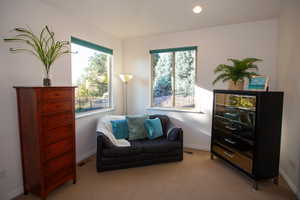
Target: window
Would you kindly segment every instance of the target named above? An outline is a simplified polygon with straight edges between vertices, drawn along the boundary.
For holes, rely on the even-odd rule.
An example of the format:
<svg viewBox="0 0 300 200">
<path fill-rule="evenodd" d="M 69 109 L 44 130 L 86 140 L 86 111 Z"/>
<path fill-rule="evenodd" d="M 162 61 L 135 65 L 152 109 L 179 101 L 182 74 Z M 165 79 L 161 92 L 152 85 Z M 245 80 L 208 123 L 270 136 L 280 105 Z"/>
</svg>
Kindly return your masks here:
<svg viewBox="0 0 300 200">
<path fill-rule="evenodd" d="M 110 108 L 112 103 L 111 100 L 111 79 L 112 57 L 113 51 L 110 49 L 85 41 L 79 39 L 71 36 L 71 49 L 73 53 L 72 56 L 72 83 L 77 86 L 75 94 L 75 109 L 76 113 L 84 112 L 101 109 Z"/>
<path fill-rule="evenodd" d="M 195 92 L 196 68 L 196 63 L 197 47 L 184 47 L 182 48 L 152 50 L 150 51 L 152 63 L 152 68 L 151 73 L 152 79 L 151 88 L 152 86 L 151 106 L 154 107 L 171 108 L 184 109 L 191 110 L 195 108 L 195 104 L 194 100 Z"/>
</svg>

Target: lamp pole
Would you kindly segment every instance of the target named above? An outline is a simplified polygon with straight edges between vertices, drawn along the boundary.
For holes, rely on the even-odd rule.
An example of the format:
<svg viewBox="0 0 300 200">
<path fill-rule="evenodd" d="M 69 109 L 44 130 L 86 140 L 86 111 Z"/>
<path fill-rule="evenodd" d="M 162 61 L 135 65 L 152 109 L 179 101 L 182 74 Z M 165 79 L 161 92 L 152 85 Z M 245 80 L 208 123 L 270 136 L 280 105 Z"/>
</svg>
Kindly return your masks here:
<svg viewBox="0 0 300 200">
<path fill-rule="evenodd" d="M 129 74 L 120 74 L 120 76 L 119 74 L 120 78 L 124 84 L 123 88 L 124 87 L 123 91 L 124 89 L 124 97 L 125 95 L 124 104 L 124 108 L 125 106 L 124 111 L 125 111 L 124 114 L 127 115 L 127 100 L 128 102 L 127 97 L 128 99 L 127 94 L 127 89 L 128 81 L 130 81 L 133 77 L 133 75 Z"/>
<path fill-rule="evenodd" d="M 124 86 L 125 100 L 125 115 L 127 115 L 127 86 L 128 82 L 126 81 L 125 80 Z"/>
</svg>

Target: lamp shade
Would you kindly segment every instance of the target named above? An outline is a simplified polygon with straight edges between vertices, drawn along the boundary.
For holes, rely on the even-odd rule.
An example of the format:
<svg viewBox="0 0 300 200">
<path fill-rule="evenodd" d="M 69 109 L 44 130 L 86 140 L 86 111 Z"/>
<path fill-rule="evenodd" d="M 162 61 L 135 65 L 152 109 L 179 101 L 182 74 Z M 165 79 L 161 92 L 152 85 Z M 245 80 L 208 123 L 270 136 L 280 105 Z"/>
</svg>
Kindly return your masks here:
<svg viewBox="0 0 300 200">
<path fill-rule="evenodd" d="M 125 83 L 126 83 L 132 79 L 133 77 L 133 75 L 129 74 L 121 74 L 119 75 L 121 80 Z"/>
</svg>

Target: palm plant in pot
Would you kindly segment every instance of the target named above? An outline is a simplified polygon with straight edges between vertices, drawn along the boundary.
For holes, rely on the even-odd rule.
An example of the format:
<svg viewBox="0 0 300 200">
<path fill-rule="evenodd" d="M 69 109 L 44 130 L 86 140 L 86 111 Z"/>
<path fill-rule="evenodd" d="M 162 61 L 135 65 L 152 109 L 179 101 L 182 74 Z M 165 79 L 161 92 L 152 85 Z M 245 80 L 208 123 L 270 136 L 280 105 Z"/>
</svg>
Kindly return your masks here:
<svg viewBox="0 0 300 200">
<path fill-rule="evenodd" d="M 231 65 L 221 64 L 214 70 L 214 73 L 218 75 L 214 81 L 213 80 L 213 84 L 215 84 L 219 81 L 221 80 L 224 82 L 229 81 L 229 89 L 234 90 L 243 90 L 244 86 L 244 81 L 246 77 L 249 81 L 250 81 L 253 76 L 257 76 L 258 74 L 257 73 L 253 71 L 249 71 L 249 70 L 253 70 L 258 71 L 258 66 L 254 63 L 262 61 L 261 59 L 253 58 L 246 58 L 241 60 L 235 59 L 227 59 L 233 63 L 232 67 Z"/>
<path fill-rule="evenodd" d="M 69 49 L 69 41 L 56 41 L 54 37 L 54 32 L 50 31 L 47 25 L 42 29 L 39 35 L 35 35 L 29 28 L 18 27 L 12 30 L 17 34 L 13 37 L 4 39 L 5 42 L 19 42 L 30 48 L 10 48 L 9 51 L 13 53 L 22 52 L 26 52 L 31 54 L 38 58 L 42 63 L 44 67 L 45 77 L 43 81 L 43 86 L 51 86 L 50 73 L 51 67 L 56 59 L 60 57 L 65 54 L 72 53 Z"/>
</svg>

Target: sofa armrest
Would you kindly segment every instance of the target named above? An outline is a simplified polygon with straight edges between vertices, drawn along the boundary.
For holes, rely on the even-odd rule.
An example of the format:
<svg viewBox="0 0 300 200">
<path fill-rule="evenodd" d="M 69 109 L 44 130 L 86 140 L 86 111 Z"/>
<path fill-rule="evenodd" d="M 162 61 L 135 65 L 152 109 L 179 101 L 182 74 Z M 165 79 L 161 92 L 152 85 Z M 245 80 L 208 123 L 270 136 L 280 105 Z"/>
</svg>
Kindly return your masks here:
<svg viewBox="0 0 300 200">
<path fill-rule="evenodd" d="M 107 148 L 111 148 L 116 147 L 105 134 L 101 132 L 97 132 L 97 148 L 98 146 L 98 142 L 100 146 L 99 147 L 103 148 L 101 149 Z"/>
<path fill-rule="evenodd" d="M 102 171 L 102 164 L 101 160 L 103 153 L 103 149 L 108 148 L 112 148 L 116 146 L 112 143 L 111 142 L 102 132 L 97 132 L 97 149 L 96 158 L 97 162 L 96 163 L 97 167 L 97 171 L 99 172 Z"/>
<path fill-rule="evenodd" d="M 168 125 L 167 132 L 167 138 L 172 140 L 175 141 L 176 141 L 176 140 L 181 142 L 183 145 L 183 130 L 181 128 L 177 127 L 170 121 Z M 171 135 L 172 134 L 174 135 Z"/>
<path fill-rule="evenodd" d="M 97 142 L 96 158 L 96 167 L 98 172 L 102 171 L 102 165 L 101 160 L 103 148 L 102 140 L 103 141 L 101 132 L 97 132 L 97 138 L 96 136 Z"/>
<path fill-rule="evenodd" d="M 180 141 L 182 149 L 183 147 L 183 131 L 181 127 L 178 135 L 178 139 L 177 137 L 178 141 Z"/>
<path fill-rule="evenodd" d="M 175 124 L 170 124 L 169 128 L 168 126 L 168 130 L 167 134 L 168 132 L 167 139 L 171 141 L 171 137 L 175 137 L 176 138 L 172 138 L 172 141 L 175 141 L 179 143 L 180 147 L 180 153 L 179 160 L 183 160 L 183 132 L 182 128 L 179 128 L 174 125 Z M 173 136 L 169 134 L 176 134 L 175 135 L 175 136 L 173 135 Z"/>
</svg>

